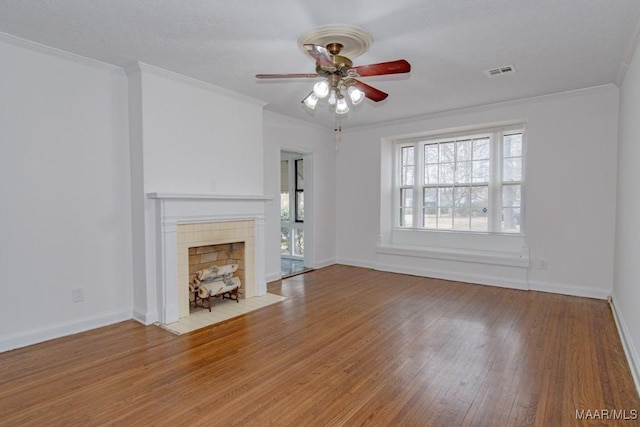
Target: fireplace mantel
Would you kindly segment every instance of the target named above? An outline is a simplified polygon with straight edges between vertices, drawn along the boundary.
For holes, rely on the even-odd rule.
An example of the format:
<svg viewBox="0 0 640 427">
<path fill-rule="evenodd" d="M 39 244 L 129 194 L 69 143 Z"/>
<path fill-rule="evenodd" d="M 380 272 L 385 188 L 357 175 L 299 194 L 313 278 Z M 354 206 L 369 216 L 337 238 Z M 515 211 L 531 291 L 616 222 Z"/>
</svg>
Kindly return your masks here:
<svg viewBox="0 0 640 427">
<path fill-rule="evenodd" d="M 184 199 L 201 199 L 218 200 L 222 201 L 226 200 L 233 201 L 240 201 L 244 200 L 249 201 L 269 201 L 273 200 L 273 196 L 257 195 L 232 195 L 210 194 L 201 194 L 179 193 L 162 193 L 155 192 L 151 193 L 147 193 L 147 197 L 151 199 L 177 199 L 175 200 Z"/>
<path fill-rule="evenodd" d="M 154 192 L 147 194 L 147 198 L 155 201 L 155 242 L 157 265 L 156 269 L 158 291 L 160 298 L 159 317 L 160 323 L 170 323 L 178 320 L 177 245 L 177 225 L 182 224 L 192 224 L 216 222 L 251 220 L 254 224 L 254 287 L 249 293 L 258 296 L 266 294 L 264 229 L 265 223 L 265 203 L 274 199 L 272 196 L 258 195 L 234 195 Z"/>
</svg>

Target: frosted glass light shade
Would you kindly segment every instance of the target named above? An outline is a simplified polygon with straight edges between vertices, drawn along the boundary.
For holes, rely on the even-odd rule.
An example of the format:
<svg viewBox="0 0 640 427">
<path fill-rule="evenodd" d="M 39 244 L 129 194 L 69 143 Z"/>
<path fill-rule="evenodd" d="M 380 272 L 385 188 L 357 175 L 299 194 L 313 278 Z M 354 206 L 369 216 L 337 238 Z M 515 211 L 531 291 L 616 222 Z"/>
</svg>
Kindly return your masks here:
<svg viewBox="0 0 640 427">
<path fill-rule="evenodd" d="M 354 86 L 350 86 L 347 91 L 353 104 L 355 105 L 359 104 L 363 100 L 365 96 L 364 92 L 363 92 Z"/>
<path fill-rule="evenodd" d="M 344 114 L 348 112 L 349 108 L 347 103 L 344 97 L 340 97 L 337 101 L 336 106 L 336 110 L 335 110 L 337 114 Z"/>
<path fill-rule="evenodd" d="M 314 93 L 310 93 L 303 101 L 303 103 L 309 108 L 313 110 L 318 102 L 318 98 Z"/>
<path fill-rule="evenodd" d="M 325 81 L 320 81 L 315 84 L 313 88 L 313 92 L 316 96 L 318 98 L 325 98 L 329 93 L 329 86 L 327 82 Z"/>
<path fill-rule="evenodd" d="M 328 100 L 329 105 L 336 105 L 337 99 L 336 93 L 334 89 L 331 89 L 330 94 Z"/>
</svg>

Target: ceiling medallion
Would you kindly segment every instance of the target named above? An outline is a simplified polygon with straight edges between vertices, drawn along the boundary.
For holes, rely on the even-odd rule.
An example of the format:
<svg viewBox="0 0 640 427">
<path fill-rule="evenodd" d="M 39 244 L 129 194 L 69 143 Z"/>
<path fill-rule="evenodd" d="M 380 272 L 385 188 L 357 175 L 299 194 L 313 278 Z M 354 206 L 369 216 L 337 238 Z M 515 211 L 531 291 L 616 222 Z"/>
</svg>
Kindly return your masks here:
<svg viewBox="0 0 640 427">
<path fill-rule="evenodd" d="M 357 57 L 367 52 L 373 41 L 372 37 L 369 33 L 362 29 L 354 26 L 343 24 L 333 24 L 319 27 L 305 33 L 298 38 L 298 47 L 306 54 L 304 46 L 309 44 L 323 46 L 333 43 L 338 43 L 342 45 L 340 54 L 346 57 L 351 58 Z"/>
</svg>

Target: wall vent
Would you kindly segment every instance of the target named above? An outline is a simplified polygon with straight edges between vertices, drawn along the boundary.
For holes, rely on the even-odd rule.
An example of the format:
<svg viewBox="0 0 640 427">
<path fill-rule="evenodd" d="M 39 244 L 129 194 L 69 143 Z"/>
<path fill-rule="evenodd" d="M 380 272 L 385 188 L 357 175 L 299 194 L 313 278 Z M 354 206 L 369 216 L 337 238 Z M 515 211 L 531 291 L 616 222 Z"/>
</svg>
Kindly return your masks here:
<svg viewBox="0 0 640 427">
<path fill-rule="evenodd" d="M 514 65 L 507 65 L 500 67 L 496 68 L 485 71 L 486 74 L 491 77 L 500 75 L 505 74 L 509 74 L 517 72 Z"/>
</svg>

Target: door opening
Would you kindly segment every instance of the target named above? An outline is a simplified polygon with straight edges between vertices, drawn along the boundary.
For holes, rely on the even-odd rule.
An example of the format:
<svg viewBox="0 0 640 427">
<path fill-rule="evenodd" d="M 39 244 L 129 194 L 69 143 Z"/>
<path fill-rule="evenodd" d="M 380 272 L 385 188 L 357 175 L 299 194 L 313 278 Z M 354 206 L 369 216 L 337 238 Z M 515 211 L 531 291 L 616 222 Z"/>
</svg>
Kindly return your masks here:
<svg viewBox="0 0 640 427">
<path fill-rule="evenodd" d="M 281 152 L 281 186 L 280 201 L 281 223 L 281 271 L 283 277 L 287 277 L 305 272 L 311 269 L 305 265 L 305 230 L 308 226 L 305 216 L 305 167 L 306 161 L 301 153 Z"/>
</svg>

